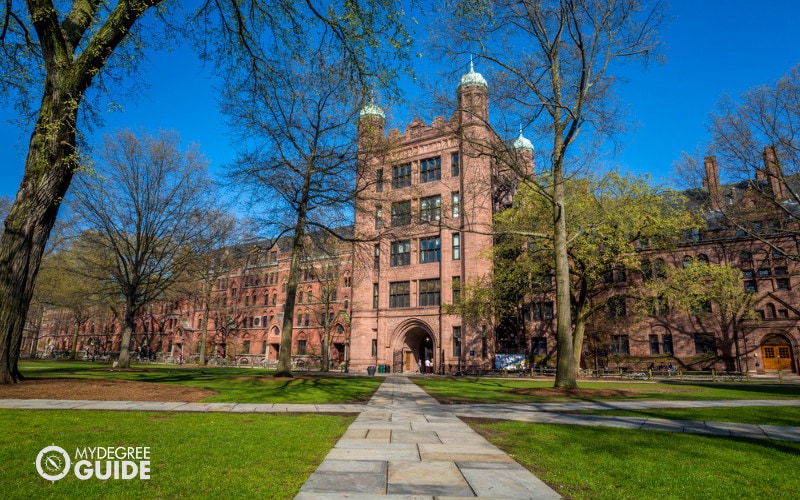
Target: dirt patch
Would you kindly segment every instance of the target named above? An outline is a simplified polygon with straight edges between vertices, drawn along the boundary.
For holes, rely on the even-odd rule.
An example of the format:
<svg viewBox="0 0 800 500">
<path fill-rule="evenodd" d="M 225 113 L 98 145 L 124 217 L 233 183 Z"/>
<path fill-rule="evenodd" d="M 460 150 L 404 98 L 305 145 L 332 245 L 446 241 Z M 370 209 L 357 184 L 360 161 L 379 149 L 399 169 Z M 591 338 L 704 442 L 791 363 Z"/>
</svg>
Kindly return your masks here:
<svg viewBox="0 0 800 500">
<path fill-rule="evenodd" d="M 174 385 L 143 382 L 116 380 L 65 379 L 53 379 L 29 379 L 17 384 L 0 385 L 0 399 L 45 399 L 110 401 L 114 400 L 129 401 L 152 401 L 199 402 L 203 399 L 218 394 L 208 389 Z"/>
<path fill-rule="evenodd" d="M 506 391 L 510 393 L 529 396 L 546 397 L 566 397 L 582 399 L 603 398 L 619 398 L 634 397 L 639 394 L 635 391 L 616 389 L 593 389 L 571 388 L 557 388 L 551 387 L 549 388 L 523 388 Z"/>
</svg>

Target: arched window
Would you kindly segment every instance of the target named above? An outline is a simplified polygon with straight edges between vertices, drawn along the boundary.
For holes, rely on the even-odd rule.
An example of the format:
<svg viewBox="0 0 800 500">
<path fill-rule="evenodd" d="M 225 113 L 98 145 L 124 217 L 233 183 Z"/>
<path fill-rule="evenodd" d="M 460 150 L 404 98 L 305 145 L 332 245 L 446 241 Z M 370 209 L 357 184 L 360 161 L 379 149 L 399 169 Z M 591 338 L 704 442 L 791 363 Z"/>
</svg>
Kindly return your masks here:
<svg viewBox="0 0 800 500">
<path fill-rule="evenodd" d="M 776 309 L 773 303 L 767 303 L 765 309 L 765 317 L 768 318 L 776 318 Z"/>
<path fill-rule="evenodd" d="M 313 290 L 309 288 L 307 292 L 307 302 L 309 303 L 313 302 Z"/>
<path fill-rule="evenodd" d="M 344 333 L 344 328 L 341 324 L 337 325 L 336 332 L 337 335 L 343 335 Z"/>
<path fill-rule="evenodd" d="M 271 334 L 275 336 L 280 336 L 280 331 L 278 327 L 276 326 L 272 328 Z"/>
<path fill-rule="evenodd" d="M 703 263 L 707 264 L 709 263 L 709 259 L 707 255 L 705 254 L 699 254 L 697 258 L 698 261 Z"/>
<path fill-rule="evenodd" d="M 345 311 L 349 310 L 349 300 L 345 300 L 344 303 L 343 308 Z"/>
<path fill-rule="evenodd" d="M 751 251 L 744 250 L 740 252 L 739 257 L 739 263 L 742 265 L 752 265 L 753 256 Z"/>
<path fill-rule="evenodd" d="M 693 262 L 693 258 L 691 256 L 687 255 L 683 257 L 682 264 L 684 268 L 691 266 Z"/>
</svg>

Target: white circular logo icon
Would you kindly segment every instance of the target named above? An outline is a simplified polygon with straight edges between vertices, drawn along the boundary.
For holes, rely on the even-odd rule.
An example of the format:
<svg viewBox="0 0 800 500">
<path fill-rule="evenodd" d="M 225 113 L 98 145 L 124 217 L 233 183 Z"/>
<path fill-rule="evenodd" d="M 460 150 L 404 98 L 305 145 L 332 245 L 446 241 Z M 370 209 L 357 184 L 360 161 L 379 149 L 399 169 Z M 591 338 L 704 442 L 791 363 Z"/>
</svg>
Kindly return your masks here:
<svg viewBox="0 0 800 500">
<path fill-rule="evenodd" d="M 70 458 L 67 452 L 59 446 L 52 445 L 44 448 L 38 454 L 35 465 L 40 476 L 47 480 L 56 481 L 61 479 L 66 476 L 69 471 L 70 465 Z"/>
</svg>

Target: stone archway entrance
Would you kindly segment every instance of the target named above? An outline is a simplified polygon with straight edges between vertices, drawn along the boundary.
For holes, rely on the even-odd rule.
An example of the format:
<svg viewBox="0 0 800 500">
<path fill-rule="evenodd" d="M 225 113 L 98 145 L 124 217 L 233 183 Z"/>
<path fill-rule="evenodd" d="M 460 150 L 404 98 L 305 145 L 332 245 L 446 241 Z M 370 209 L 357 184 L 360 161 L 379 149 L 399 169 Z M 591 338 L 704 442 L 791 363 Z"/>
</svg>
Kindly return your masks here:
<svg viewBox="0 0 800 500">
<path fill-rule="evenodd" d="M 771 335 L 764 339 L 761 345 L 761 353 L 765 370 L 795 371 L 794 360 L 791 343 L 783 335 Z"/>
<path fill-rule="evenodd" d="M 395 350 L 393 371 L 396 373 L 417 373 L 420 363 L 424 372 L 425 369 L 425 360 L 435 361 L 435 343 L 433 335 L 426 326 L 418 325 L 414 325 L 402 335 L 400 345 Z"/>
</svg>

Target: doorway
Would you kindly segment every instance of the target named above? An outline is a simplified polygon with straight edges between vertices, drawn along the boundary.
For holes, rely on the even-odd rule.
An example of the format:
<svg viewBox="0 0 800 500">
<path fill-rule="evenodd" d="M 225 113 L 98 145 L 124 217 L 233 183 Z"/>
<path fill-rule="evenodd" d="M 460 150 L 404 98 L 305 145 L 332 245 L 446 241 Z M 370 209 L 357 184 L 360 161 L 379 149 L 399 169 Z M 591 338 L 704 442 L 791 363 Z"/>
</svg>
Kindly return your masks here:
<svg viewBox="0 0 800 500">
<path fill-rule="evenodd" d="M 764 340 L 764 342 L 761 347 L 761 352 L 765 370 L 770 370 L 793 371 L 795 367 L 791 345 L 787 339 L 782 336 L 774 335 Z"/>
</svg>

